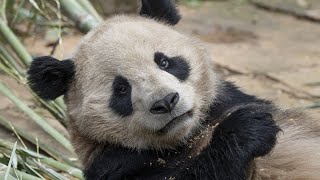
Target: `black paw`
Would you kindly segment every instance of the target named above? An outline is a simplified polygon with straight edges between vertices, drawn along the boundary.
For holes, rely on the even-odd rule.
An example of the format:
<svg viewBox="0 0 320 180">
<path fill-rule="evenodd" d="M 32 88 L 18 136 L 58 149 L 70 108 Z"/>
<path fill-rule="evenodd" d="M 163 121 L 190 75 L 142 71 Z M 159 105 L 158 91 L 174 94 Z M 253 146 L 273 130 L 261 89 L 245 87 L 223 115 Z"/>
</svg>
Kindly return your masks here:
<svg viewBox="0 0 320 180">
<path fill-rule="evenodd" d="M 253 157 L 263 156 L 269 153 L 273 148 L 276 143 L 277 133 L 281 130 L 276 124 L 271 114 L 273 110 L 267 106 L 263 105 L 247 105 L 249 106 L 244 106 L 228 114 L 219 126 L 218 130 L 222 136 L 228 136 L 227 140 L 228 139 L 232 139 L 234 144 L 239 147 L 237 149 L 243 153 L 249 153 L 248 156 Z"/>
</svg>

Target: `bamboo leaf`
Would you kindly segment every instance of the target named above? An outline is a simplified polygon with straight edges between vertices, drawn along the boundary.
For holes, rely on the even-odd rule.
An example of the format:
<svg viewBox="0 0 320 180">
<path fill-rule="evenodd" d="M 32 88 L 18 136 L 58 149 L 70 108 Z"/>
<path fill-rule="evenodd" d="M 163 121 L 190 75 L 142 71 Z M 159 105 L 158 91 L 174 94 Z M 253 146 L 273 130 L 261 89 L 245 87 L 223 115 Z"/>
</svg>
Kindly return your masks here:
<svg viewBox="0 0 320 180">
<path fill-rule="evenodd" d="M 42 163 L 46 164 L 60 171 L 66 172 L 67 173 L 75 177 L 80 179 L 84 179 L 81 170 L 75 167 L 62 163 L 51 158 L 49 158 L 43 155 L 33 151 L 17 146 L 17 154 L 27 157 L 35 159 L 39 159 L 41 162 Z M 13 145 L 14 144 L 0 139 L 0 147 L 4 147 L 10 149 L 12 149 Z M 31 162 L 35 163 L 34 161 Z"/>
<path fill-rule="evenodd" d="M 7 180 L 9 175 L 12 164 L 16 164 L 14 165 L 18 164 L 15 162 L 17 161 L 15 153 L 16 151 L 17 146 L 17 142 L 15 142 L 15 144 L 13 146 L 12 152 L 10 157 L 11 157 L 9 162 L 8 167 L 5 174 L 4 179 L 5 180 Z"/>
<path fill-rule="evenodd" d="M 43 180 L 37 177 L 26 173 L 18 170 L 15 170 L 15 173 L 13 169 L 8 167 L 9 169 L 9 174 L 7 178 L 7 180 L 18 180 L 16 179 L 18 175 L 19 179 L 21 177 L 22 180 Z M 0 180 L 1 178 L 1 172 L 0 174 Z"/>
<path fill-rule="evenodd" d="M 39 11 L 43 16 L 50 20 L 51 18 L 44 13 L 39 7 L 37 3 L 33 0 L 29 0 L 29 1 L 35 9 Z"/>
<path fill-rule="evenodd" d="M 13 125 L 8 123 L 0 114 L 0 125 L 1 125 L 7 129 L 13 131 L 24 138 L 25 139 L 35 145 L 39 145 L 39 148 L 50 155 L 52 157 L 56 159 L 60 160 L 69 164 L 70 165 L 74 166 L 74 163 L 72 162 L 60 152 L 58 152 L 55 148 L 48 144 L 41 141 L 37 141 L 35 137 L 32 135 L 23 130 L 20 129 Z M 30 153 L 29 151 L 28 153 Z"/>
</svg>

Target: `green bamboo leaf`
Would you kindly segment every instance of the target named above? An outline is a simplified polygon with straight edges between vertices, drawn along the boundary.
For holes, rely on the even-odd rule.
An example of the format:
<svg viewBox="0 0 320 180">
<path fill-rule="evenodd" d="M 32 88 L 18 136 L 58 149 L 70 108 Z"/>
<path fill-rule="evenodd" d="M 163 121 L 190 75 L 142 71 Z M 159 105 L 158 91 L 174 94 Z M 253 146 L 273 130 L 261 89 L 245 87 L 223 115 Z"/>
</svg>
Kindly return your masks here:
<svg viewBox="0 0 320 180">
<path fill-rule="evenodd" d="M 52 19 L 42 11 L 38 5 L 34 0 L 29 0 L 29 1 L 36 10 L 40 12 L 43 16 L 50 20 Z"/>
<path fill-rule="evenodd" d="M 69 174 L 72 176 L 82 180 L 84 178 L 81 170 L 75 167 L 62 163 L 51 158 L 45 156 L 36 152 L 17 146 L 17 147 L 16 151 L 18 155 L 23 156 L 27 158 L 31 158 L 35 160 L 37 162 L 41 161 L 40 162 L 58 170 Z M 4 147 L 8 149 L 12 149 L 13 145 L 13 143 L 8 142 L 4 140 L 0 139 L 0 147 Z M 35 161 L 30 161 L 33 163 L 35 163 Z"/>
<path fill-rule="evenodd" d="M 26 170 L 27 168 L 31 171 L 33 171 L 31 172 L 37 175 L 37 176 L 44 180 L 46 179 L 40 174 L 30 165 L 25 162 L 22 163 L 27 167 Z"/>
<path fill-rule="evenodd" d="M 58 152 L 55 148 L 48 144 L 41 141 L 36 141 L 36 139 L 34 136 L 34 135 L 28 133 L 23 130 L 20 129 L 6 121 L 4 117 L 1 116 L 1 113 L 0 116 L 0 125 L 11 131 L 16 131 L 14 132 L 25 139 L 35 145 L 39 145 L 40 149 L 47 153 L 48 154 L 52 157 L 56 159 L 60 160 L 67 163 L 68 164 L 74 166 L 74 163 L 72 162 L 60 152 Z M 35 156 L 34 158 L 36 158 Z"/>
<path fill-rule="evenodd" d="M 8 180 L 8 175 L 9 177 L 10 170 L 12 166 L 13 165 L 17 165 L 17 164 L 16 160 L 17 162 L 15 151 L 16 153 L 17 143 L 16 141 L 15 144 L 13 146 L 12 152 L 10 157 L 11 157 L 9 162 L 8 167 L 5 174 L 4 179 L 4 180 Z M 14 168 L 16 168 L 15 166 Z"/>
<path fill-rule="evenodd" d="M 9 174 L 7 177 L 7 180 L 19 180 Z M 5 175 L 0 172 L 0 179 L 4 179 L 5 177 Z"/>
<path fill-rule="evenodd" d="M 43 180 L 37 177 L 26 173 L 18 170 L 13 170 L 11 167 L 9 170 L 9 175 L 7 176 L 7 180 L 17 180 L 17 178 L 21 178 L 21 180 Z M 5 176 L 1 174 L 1 171 L 0 174 L 0 179 L 4 179 L 5 177 Z M 8 168 L 7 166 L 3 165 L 0 164 L 0 167 L 3 166 L 7 168 Z"/>
</svg>

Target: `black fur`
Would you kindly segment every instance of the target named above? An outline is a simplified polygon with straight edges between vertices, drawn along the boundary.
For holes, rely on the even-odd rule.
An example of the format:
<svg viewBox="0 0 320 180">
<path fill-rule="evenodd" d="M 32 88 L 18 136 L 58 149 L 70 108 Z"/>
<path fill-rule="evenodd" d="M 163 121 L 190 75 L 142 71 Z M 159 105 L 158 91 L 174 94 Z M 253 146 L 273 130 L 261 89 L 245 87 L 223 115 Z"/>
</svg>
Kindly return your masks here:
<svg viewBox="0 0 320 180">
<path fill-rule="evenodd" d="M 66 60 L 60 61 L 52 57 L 46 56 L 42 56 L 44 57 L 39 57 L 34 59 L 31 64 L 27 72 L 28 76 L 28 83 L 33 91 L 40 97 L 46 100 L 52 100 L 62 95 L 67 91 L 69 82 L 71 81 L 75 73 L 74 65 L 72 60 Z"/>
<path fill-rule="evenodd" d="M 96 157 L 94 163 L 89 167 L 85 168 L 85 176 L 87 180 L 105 180 L 109 179 L 111 180 L 134 179 L 139 175 L 137 174 L 144 173 L 148 169 L 145 162 L 148 162 L 151 157 L 146 151 L 140 153 L 134 152 L 126 148 L 117 146 L 108 146 L 103 152 Z"/>
<path fill-rule="evenodd" d="M 246 94 L 238 89 L 235 85 L 230 82 L 226 81 L 222 81 L 218 91 L 219 96 L 217 96 L 217 97 L 211 105 L 209 115 L 209 119 L 215 118 L 215 119 L 220 117 L 225 111 L 226 109 L 230 109 L 233 107 L 238 106 L 242 104 L 246 104 L 254 102 L 261 104 L 271 105 L 271 102 L 266 100 L 258 99 L 254 96 Z"/>
<path fill-rule="evenodd" d="M 133 110 L 131 98 L 131 86 L 127 80 L 127 79 L 121 76 L 116 76 L 113 82 L 112 89 L 113 87 L 113 93 L 111 98 L 109 102 L 109 106 L 114 112 L 123 117 L 132 114 Z M 121 92 L 124 87 L 126 90 L 126 92 Z"/>
<path fill-rule="evenodd" d="M 187 79 L 190 73 L 190 67 L 186 60 L 183 57 L 179 56 L 168 58 L 165 54 L 160 52 L 156 52 L 154 55 L 154 61 L 159 65 L 162 59 L 166 59 L 169 63 L 168 67 L 166 69 L 162 69 L 165 71 L 173 75 L 180 80 L 183 81 Z"/>
<path fill-rule="evenodd" d="M 145 16 L 156 19 L 157 20 L 164 21 L 171 25 L 174 25 L 178 23 L 181 18 L 181 17 L 175 5 L 173 0 L 142 0 L 142 6 L 140 11 L 140 15 Z"/>
<path fill-rule="evenodd" d="M 160 152 L 149 150 L 143 150 L 139 152 L 115 145 L 107 145 L 105 150 L 97 156 L 91 165 L 85 168 L 85 177 L 90 180 L 95 179 L 166 179 L 170 178 L 185 180 L 185 179 L 226 180 L 243 180 L 247 178 L 249 168 L 254 158 L 268 154 L 272 149 L 276 142 L 276 136 L 280 129 L 275 123 L 272 117 L 271 113 L 278 110 L 270 102 L 258 99 L 253 96 L 248 95 L 240 91 L 230 83 L 226 82 L 221 84 L 221 91 L 217 96 L 217 102 L 212 104 L 210 113 L 206 123 L 211 124 L 219 123 L 213 133 L 213 138 L 207 147 L 197 156 L 190 156 L 190 150 L 189 145 L 178 147 L 176 151 L 165 150 Z"/>
</svg>

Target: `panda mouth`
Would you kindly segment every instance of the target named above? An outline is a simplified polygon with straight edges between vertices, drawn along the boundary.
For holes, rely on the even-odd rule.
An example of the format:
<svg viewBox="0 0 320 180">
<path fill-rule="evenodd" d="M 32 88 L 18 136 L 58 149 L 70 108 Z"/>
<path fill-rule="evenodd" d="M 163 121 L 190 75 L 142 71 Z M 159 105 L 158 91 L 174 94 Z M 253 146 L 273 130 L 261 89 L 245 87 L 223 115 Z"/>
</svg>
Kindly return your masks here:
<svg viewBox="0 0 320 180">
<path fill-rule="evenodd" d="M 186 117 L 191 117 L 193 114 L 193 110 L 190 110 L 185 113 L 179 116 L 175 117 L 162 128 L 159 130 L 157 132 L 158 135 L 162 135 L 166 133 L 175 126 L 181 122 L 182 122 L 188 118 Z"/>
</svg>

